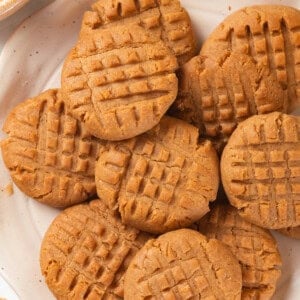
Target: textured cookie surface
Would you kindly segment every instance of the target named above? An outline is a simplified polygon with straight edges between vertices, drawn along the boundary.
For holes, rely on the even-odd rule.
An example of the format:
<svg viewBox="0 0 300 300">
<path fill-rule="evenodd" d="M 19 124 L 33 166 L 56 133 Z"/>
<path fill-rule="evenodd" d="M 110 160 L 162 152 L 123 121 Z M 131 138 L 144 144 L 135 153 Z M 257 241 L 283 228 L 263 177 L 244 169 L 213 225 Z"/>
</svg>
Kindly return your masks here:
<svg viewBox="0 0 300 300">
<path fill-rule="evenodd" d="M 291 227 L 300 225 L 300 118 L 275 112 L 270 114 L 251 117 L 239 125 L 230 138 L 228 143 L 224 150 L 221 161 L 221 172 L 223 185 L 226 193 L 232 205 L 237 207 L 240 215 L 249 221 L 262 227 L 275 229 Z"/>
<path fill-rule="evenodd" d="M 116 28 L 99 30 L 95 34 L 86 36 L 79 41 L 77 45 L 71 52 L 65 62 L 62 75 L 62 90 L 67 100 L 66 102 L 70 111 L 74 117 L 84 123 L 87 128 L 94 136 L 109 140 L 120 140 L 133 137 L 150 129 L 157 124 L 163 115 L 175 99 L 177 94 L 177 78 L 174 72 L 177 67 L 177 59 L 161 41 L 156 42 L 149 32 L 144 29 L 134 25 L 130 27 L 121 25 Z"/>
<path fill-rule="evenodd" d="M 219 182 L 219 166 L 216 153 L 210 142 L 204 142 L 198 145 L 198 129 L 182 121 L 165 116 L 156 127 L 141 136 L 125 141 L 108 143 L 106 148 L 102 148 L 96 167 L 96 183 L 98 196 L 105 201 L 110 208 L 119 209 L 123 222 L 145 231 L 156 233 L 161 233 L 170 230 L 187 226 L 200 218 L 209 211 L 209 202 L 215 200 Z"/>
<path fill-rule="evenodd" d="M 92 6 L 92 10 L 85 13 L 83 20 L 81 32 L 81 36 L 94 33 L 98 30 L 104 27 L 112 28 L 124 23 L 129 27 L 135 24 L 147 29 L 151 34 L 165 43 L 177 58 L 180 65 L 187 61 L 196 54 L 196 44 L 190 19 L 185 9 L 180 5 L 180 1 L 176 0 L 116 0 L 99 0 Z"/>
<path fill-rule="evenodd" d="M 265 5 L 267 6 L 259 6 L 247 7 L 232 14 L 219 25 L 212 33 L 201 49 L 201 55 L 221 58 L 235 51 L 241 53 L 249 55 L 257 64 L 259 68 L 267 68 L 268 74 L 277 80 L 285 91 L 285 101 L 288 105 L 295 102 L 300 103 L 300 11 L 294 8 L 285 6 Z"/>
<path fill-rule="evenodd" d="M 246 221 L 239 216 L 237 210 L 229 205 L 223 204 L 214 207 L 209 214 L 200 220 L 197 224 L 198 230 L 208 238 L 215 238 L 227 245 L 239 261 L 242 268 L 242 299 L 271 299 L 276 287 L 276 283 L 280 275 L 281 259 L 277 247 L 276 242 L 268 230 L 263 229 Z"/>
<path fill-rule="evenodd" d="M 241 269 L 236 259 L 226 246 L 222 243 L 214 239 L 208 240 L 202 235 L 195 231 L 187 229 L 182 229 L 161 235 L 158 239 L 148 241 L 143 248 L 139 251 L 131 262 L 125 276 L 125 300 L 130 299 L 240 299 L 241 295 Z"/>
<path fill-rule="evenodd" d="M 89 197 L 96 194 L 94 173 L 95 169 L 95 163 L 99 148 L 105 143 L 90 136 L 78 121 L 66 114 L 64 104 L 57 90 L 50 90 L 34 98 L 25 101 L 14 108 L 7 118 L 3 130 L 9 135 L 1 144 L 3 159 L 16 185 L 27 195 L 54 207 L 63 207 L 84 201 Z"/>
<path fill-rule="evenodd" d="M 123 299 L 123 289 L 124 273 L 128 266 L 130 261 L 138 250 L 145 243 L 149 236 L 129 227 L 124 226 L 117 217 L 110 213 L 106 206 L 99 200 L 95 200 L 87 204 L 82 204 L 74 206 L 65 210 L 53 221 L 44 238 L 41 248 L 40 258 L 41 270 L 51 291 L 59 299 Z"/>
<path fill-rule="evenodd" d="M 282 234 L 283 234 L 294 239 L 300 239 L 300 226 L 296 226 L 298 227 L 291 227 L 280 229 L 277 231 L 280 232 Z"/>
<path fill-rule="evenodd" d="M 170 114 L 194 124 L 202 130 L 206 136 L 213 137 L 221 148 L 235 128 L 237 124 L 252 115 L 279 111 L 287 113 L 292 111 L 300 102 L 300 11 L 289 7 L 268 5 L 248 7 L 230 15 L 216 28 L 204 44 L 198 57 L 194 58 L 184 66 L 180 74 L 179 95 Z"/>
<path fill-rule="evenodd" d="M 227 142 L 228 138 L 239 123 L 253 115 L 266 113 L 276 111 L 287 111 L 288 109 L 284 101 L 284 93 L 280 85 L 277 80 L 269 76 L 263 76 L 262 71 L 258 70 L 256 65 L 250 57 L 242 54 L 234 53 L 227 57 L 221 62 L 200 56 L 195 57 L 185 64 L 180 71 L 180 77 L 179 94 L 170 112 L 173 115 L 197 126 L 202 134 L 207 137 L 211 137 L 217 145 L 220 144 L 220 148 Z"/>
</svg>

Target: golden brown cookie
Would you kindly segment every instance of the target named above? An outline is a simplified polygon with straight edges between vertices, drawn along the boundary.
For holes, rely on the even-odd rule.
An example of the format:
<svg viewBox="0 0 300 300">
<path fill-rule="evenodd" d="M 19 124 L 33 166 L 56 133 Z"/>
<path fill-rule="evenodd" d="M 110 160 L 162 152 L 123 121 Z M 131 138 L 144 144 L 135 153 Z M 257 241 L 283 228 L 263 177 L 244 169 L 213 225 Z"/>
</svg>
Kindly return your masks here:
<svg viewBox="0 0 300 300">
<path fill-rule="evenodd" d="M 102 150 L 96 166 L 96 183 L 98 196 L 112 209 L 118 209 L 125 224 L 129 224 L 141 230 L 156 233 L 160 233 L 190 225 L 209 211 L 209 202 L 215 200 L 219 184 L 219 165 L 216 153 L 210 142 L 198 143 L 198 129 L 180 120 L 168 117 L 164 117 L 156 127 L 141 136 L 125 141 L 108 143 Z"/>
<path fill-rule="evenodd" d="M 121 25 L 117 27 L 100 29 L 95 34 L 86 36 L 80 40 L 68 56 L 63 67 L 62 78 L 62 90 L 69 109 L 74 117 L 84 123 L 88 131 L 96 137 L 108 140 L 121 140 L 133 137 L 150 129 L 156 125 L 175 99 L 177 94 L 177 78 L 175 74 L 177 67 L 177 62 L 176 58 L 162 41 L 158 41 L 146 30 L 136 25 L 129 26 Z"/>
<path fill-rule="evenodd" d="M 212 59 L 200 56 L 196 56 L 182 67 L 179 74 L 179 95 L 171 109 L 170 114 L 193 124 L 200 129 L 200 132 L 203 136 L 211 138 L 217 149 L 221 152 L 229 137 L 238 124 L 252 115 L 261 114 L 276 111 L 288 111 L 284 101 L 284 93 L 279 83 L 271 77 L 263 76 L 250 56 L 234 53 L 218 63 Z"/>
<path fill-rule="evenodd" d="M 300 102 L 300 11 L 290 7 L 268 5 L 270 6 L 259 6 L 247 7 L 234 13 L 224 20 L 212 33 L 204 44 L 199 55 L 184 65 L 181 71 L 179 83 L 179 95 L 170 113 L 174 116 L 181 118 L 197 126 L 205 136 L 212 137 L 220 151 L 237 125 L 248 117 L 253 115 L 278 111 L 287 113 L 292 111 Z"/>
<path fill-rule="evenodd" d="M 266 228 L 275 229 L 298 226 L 300 226 L 300 118 L 276 112 L 271 114 L 254 116 L 241 123 L 234 132 L 230 138 L 223 152 L 221 162 L 221 172 L 223 185 L 226 193 L 232 205 L 238 208 L 239 214 L 247 220 L 255 224 Z"/>
<path fill-rule="evenodd" d="M 257 6 L 247 7 L 234 13 L 228 17 L 212 32 L 210 36 L 204 44 L 201 51 L 201 55 L 218 58 L 226 56 L 235 51 L 236 52 L 249 55 L 258 66 L 259 70 L 263 68 L 267 70 L 266 75 L 277 80 L 283 89 L 285 94 L 284 102 L 286 106 L 295 103 L 300 103 L 300 11 L 291 7 L 275 5 L 267 5 L 263 6 Z"/>
<path fill-rule="evenodd" d="M 89 135 L 80 123 L 66 113 L 64 102 L 58 90 L 49 90 L 34 98 L 25 101 L 16 106 L 8 116 L 3 129 L 9 136 L 1 144 L 3 159 L 16 185 L 26 194 L 43 203 L 56 207 L 64 207 L 81 202 L 96 194 L 94 173 L 95 169 L 95 163 L 99 148 L 105 143 Z"/>
<path fill-rule="evenodd" d="M 167 45 L 177 58 L 180 66 L 186 62 L 196 54 L 196 43 L 189 15 L 178 0 L 116 0 L 101 0 L 92 5 L 92 10 L 85 13 L 82 24 L 81 32 L 81 36 L 93 34 L 98 30 L 104 27 L 110 28 L 119 26 L 121 24 L 126 24 L 129 28 L 133 25 L 137 25 L 145 29 L 150 32 L 152 36 L 156 36 L 157 40 L 161 39 Z"/>
<path fill-rule="evenodd" d="M 277 281 L 281 273 L 280 268 L 282 264 L 279 252 L 278 251 L 276 242 L 269 231 L 261 228 L 246 221 L 239 216 L 237 210 L 230 205 L 222 204 L 218 204 L 212 209 L 210 213 L 203 218 L 196 224 L 199 231 L 210 239 L 215 238 L 227 245 L 238 260 L 242 268 L 242 299 L 270 299 L 275 291 Z"/>
<path fill-rule="evenodd" d="M 240 265 L 234 256 L 224 244 L 214 239 L 209 239 L 197 232 L 189 229 L 182 229 L 161 235 L 158 239 L 148 241 L 136 255 L 131 262 L 125 274 L 124 291 L 125 299 L 193 299 L 241 299 L 241 285 L 242 281 Z"/>
<path fill-rule="evenodd" d="M 144 244 L 150 236 L 140 232 L 133 228 L 122 225 L 119 219 L 109 211 L 102 201 L 95 200 L 89 203 L 74 206 L 63 211 L 53 222 L 49 228 L 43 240 L 40 255 L 40 262 L 42 274 L 44 275 L 49 288 L 55 296 L 59 299 L 69 300 L 74 299 L 123 299 L 123 287 L 124 273 L 135 254 Z"/>
<path fill-rule="evenodd" d="M 277 230 L 279 232 L 282 234 L 294 239 L 300 239 L 300 226 L 296 226 L 298 227 L 290 227 Z"/>
<path fill-rule="evenodd" d="M 177 79 L 175 72 L 178 67 L 178 62 L 182 64 L 195 54 L 196 45 L 189 17 L 187 13 L 181 6 L 179 1 L 133 0 L 102 0 L 95 3 L 92 11 L 86 12 L 83 22 L 79 40 L 65 61 L 62 77 L 62 89 L 67 101 L 70 111 L 75 118 L 86 124 L 87 128 L 94 136 L 109 140 L 122 140 L 136 136 L 154 127 L 160 120 L 177 96 Z"/>
</svg>

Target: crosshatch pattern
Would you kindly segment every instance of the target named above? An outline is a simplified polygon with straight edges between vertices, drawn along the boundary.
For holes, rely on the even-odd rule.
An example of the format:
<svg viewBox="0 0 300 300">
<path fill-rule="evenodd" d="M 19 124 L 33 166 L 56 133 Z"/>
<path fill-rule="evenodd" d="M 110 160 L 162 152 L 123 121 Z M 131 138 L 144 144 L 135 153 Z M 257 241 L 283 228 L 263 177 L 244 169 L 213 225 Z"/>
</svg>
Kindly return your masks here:
<svg viewBox="0 0 300 300">
<path fill-rule="evenodd" d="M 62 80 L 62 88 L 68 99 L 67 103 L 72 114 L 78 119 L 85 123 L 90 132 L 97 137 L 110 140 L 120 140 L 133 137 L 150 129 L 156 125 L 175 99 L 177 94 L 177 79 L 175 72 L 178 67 L 177 57 L 188 59 L 195 50 L 195 44 L 188 17 L 177 1 L 163 1 L 159 4 L 155 1 L 124 1 L 100 1 L 94 4 L 94 11 L 87 12 L 84 18 L 81 36 L 76 46 L 69 55 L 64 66 Z M 109 23 L 109 28 L 105 25 Z"/>
<path fill-rule="evenodd" d="M 99 0 L 92 6 L 93 10 L 85 13 L 82 24 L 81 35 L 91 34 L 99 29 L 108 27 L 117 26 L 125 19 L 128 25 L 137 24 L 150 31 L 152 35 L 156 35 L 163 40 L 176 56 L 180 65 L 187 61 L 195 54 L 196 50 L 195 39 L 192 32 L 190 19 L 184 8 L 182 8 L 179 1 L 175 0 L 165 0 L 161 1 L 155 0 L 120 0 L 116 1 L 112 0 Z"/>
<path fill-rule="evenodd" d="M 271 228 L 283 228 L 300 225 L 300 126 L 299 118 L 278 113 L 273 113 L 265 116 L 256 116 L 246 121 L 236 130 L 224 152 L 222 159 L 222 176 L 226 192 L 232 204 L 240 208 L 240 214 L 255 223 L 264 227 Z M 229 166 L 230 172 L 225 171 Z"/>
<path fill-rule="evenodd" d="M 135 229 L 127 227 L 121 224 L 117 217 L 108 212 L 107 208 L 100 200 L 95 200 L 88 204 L 78 205 L 68 209 L 59 215 L 48 230 L 44 239 L 41 250 L 41 266 L 43 274 L 46 276 L 46 281 L 50 288 L 59 299 L 123 299 L 123 280 L 124 273 L 133 257 L 150 236 Z"/>
<path fill-rule="evenodd" d="M 64 104 L 57 94 L 57 89 L 46 92 L 35 98 L 28 100 L 16 107 L 7 119 L 4 129 L 9 135 L 2 145 L 2 149 L 4 160 L 16 184 L 28 195 L 50 205 L 61 207 L 84 201 L 96 193 L 94 179 L 95 163 L 99 149 L 103 142 L 92 137 L 85 130 L 78 121 L 66 114 Z"/>
<path fill-rule="evenodd" d="M 179 230 L 162 235 L 157 240 L 148 242 L 137 255 L 130 266 L 125 277 L 125 297 L 132 300 L 135 293 L 137 299 L 226 299 L 240 299 L 241 285 L 240 269 L 239 265 L 227 248 L 217 241 L 207 241 L 205 237 L 194 231 L 188 230 Z M 227 281 L 227 285 L 223 285 L 225 276 L 230 276 L 231 280 Z M 215 256 L 218 250 L 220 255 Z M 223 255 L 221 260 L 217 258 Z"/>
<path fill-rule="evenodd" d="M 182 70 L 180 94 L 173 108 L 172 113 L 198 126 L 206 136 L 215 137 L 221 141 L 226 141 L 238 124 L 252 115 L 267 113 L 275 111 L 291 112 L 300 101 L 300 11 L 289 8 L 283 13 L 282 8 L 271 8 L 267 9 L 257 9 L 247 8 L 247 13 L 243 10 L 234 14 L 223 22 L 211 35 L 209 39 L 204 44 L 199 56 L 187 63 Z M 252 64 L 244 64 L 245 56 Z"/>
<path fill-rule="evenodd" d="M 197 129 L 181 121 L 165 116 L 157 127 L 141 136 L 121 143 L 110 143 L 100 156 L 96 169 L 96 183 L 98 195 L 112 208 L 119 209 L 123 222 L 130 224 L 146 231 L 155 232 L 162 232 L 187 225 L 198 219 L 208 211 L 208 204 L 215 199 L 218 185 L 218 164 L 216 154 L 211 144 L 207 142 L 198 145 L 198 133 Z"/>
<path fill-rule="evenodd" d="M 218 205 L 213 208 L 211 212 L 199 221 L 196 225 L 198 230 L 209 238 L 215 238 L 228 245 L 230 249 L 240 262 L 242 269 L 243 286 L 242 295 L 242 299 L 256 299 L 271 298 L 275 290 L 277 280 L 280 276 L 281 259 L 275 241 L 270 232 L 248 222 L 241 218 L 238 214 L 237 210 L 228 205 Z"/>
<path fill-rule="evenodd" d="M 264 67 L 268 69 L 268 73 L 273 75 L 279 82 L 286 93 L 285 106 L 297 101 L 299 104 L 300 98 L 300 11 L 293 8 L 275 6 L 273 7 L 255 7 L 240 11 L 225 20 L 223 28 L 218 27 L 213 34 L 215 34 L 215 38 L 208 40 L 201 51 L 201 55 L 208 55 L 213 57 L 216 51 L 235 51 L 250 55 L 258 65 L 260 67 Z M 218 47 L 215 47 L 214 43 L 218 43 Z M 213 48 L 218 48 L 218 50 L 213 50 Z M 226 36 L 225 39 L 220 38 Z M 244 21 L 240 22 L 241 18 Z"/>
<path fill-rule="evenodd" d="M 118 140 L 128 138 L 145 131 L 157 123 L 175 99 L 177 91 L 177 79 L 175 73 L 177 66 L 177 61 L 168 48 L 160 41 L 155 41 L 151 35 L 141 28 L 133 26 L 129 28 L 123 24 L 122 28 L 114 28 L 100 31 L 81 42 L 73 50 L 67 59 L 63 71 L 62 88 L 68 96 L 68 105 L 73 115 L 85 123 L 93 134 L 99 137 Z M 130 32 L 134 30 L 134 35 Z"/>
</svg>

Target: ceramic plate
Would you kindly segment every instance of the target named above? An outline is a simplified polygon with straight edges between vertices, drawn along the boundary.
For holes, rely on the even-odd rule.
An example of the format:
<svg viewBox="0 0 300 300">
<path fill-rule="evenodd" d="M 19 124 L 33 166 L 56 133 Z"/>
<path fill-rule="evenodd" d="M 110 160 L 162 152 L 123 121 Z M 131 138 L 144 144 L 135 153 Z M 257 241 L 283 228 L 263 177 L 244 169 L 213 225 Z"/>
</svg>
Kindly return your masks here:
<svg viewBox="0 0 300 300">
<path fill-rule="evenodd" d="M 26 98 L 37 95 L 45 89 L 60 87 L 60 73 L 63 61 L 68 51 L 76 41 L 83 13 L 93 1 L 85 0 L 67 1 L 67 8 L 65 0 L 57 0 L 28 19 L 18 28 L 8 41 L 0 57 L 0 76 L 1 80 L 0 99 L 0 128 L 11 108 Z M 17 187 L 13 186 L 14 193 L 10 196 L 6 188 L 11 184 L 11 179 L 0 157 L 0 298 L 29 300 L 36 299 L 50 300 L 54 298 L 48 290 L 41 275 L 39 267 L 39 248 L 44 233 L 53 219 L 59 211 L 38 203 L 27 197 L 19 191 Z M 233 0 L 229 1 L 219 0 L 202 1 L 196 0 L 182 0 L 183 4 L 190 13 L 200 43 L 225 16 L 244 5 L 251 5 L 254 1 L 245 1 Z M 279 245 L 283 260 L 283 273 L 274 299 L 298 300 L 300 293 L 300 242 L 274 233 Z M 267 0 L 254 2 L 258 4 L 285 4 L 300 8 L 300 1 L 274 1 Z M 4 134 L 0 132 L 0 139 L 4 138 Z"/>
</svg>

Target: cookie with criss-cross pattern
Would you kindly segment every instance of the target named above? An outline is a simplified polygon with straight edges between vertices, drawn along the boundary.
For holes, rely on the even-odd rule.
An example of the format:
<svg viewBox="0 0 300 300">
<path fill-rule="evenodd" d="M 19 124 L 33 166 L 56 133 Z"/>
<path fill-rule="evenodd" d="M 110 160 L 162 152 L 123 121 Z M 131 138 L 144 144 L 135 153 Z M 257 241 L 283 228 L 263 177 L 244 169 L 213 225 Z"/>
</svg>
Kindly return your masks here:
<svg viewBox="0 0 300 300">
<path fill-rule="evenodd" d="M 1 142 L 2 156 L 14 182 L 25 194 L 43 203 L 56 207 L 66 207 L 86 200 L 96 194 L 94 173 L 96 160 L 99 149 L 105 142 L 91 136 L 80 122 L 67 114 L 64 102 L 58 90 L 49 90 L 36 97 L 25 101 L 16 106 L 8 116 L 3 129 L 9 136 Z"/>
<path fill-rule="evenodd" d="M 276 229 L 299 226 L 300 220 L 300 117 L 293 116 L 276 112 L 270 114 L 253 116 L 240 124 L 230 138 L 223 152 L 221 160 L 221 175 L 224 188 L 230 202 L 233 206 L 237 207 L 240 215 L 252 223 L 267 228 Z"/>
<path fill-rule="evenodd" d="M 179 90 L 177 98 L 169 112 L 172 115 L 193 124 L 200 129 L 201 134 L 207 138 L 211 139 L 221 153 L 228 139 L 238 124 L 252 115 L 262 114 L 277 111 L 287 111 L 284 102 L 284 92 L 278 82 L 274 78 L 262 76 L 262 71 L 257 70 L 257 66 L 249 56 L 237 53 L 226 56 L 222 62 L 216 62 L 214 59 L 203 56 L 197 56 L 193 58 L 180 69 L 179 74 Z"/>
<path fill-rule="evenodd" d="M 178 65 L 176 58 L 162 41 L 156 41 L 149 31 L 134 25 L 130 27 L 121 25 L 115 28 L 103 29 L 95 34 L 86 36 L 80 40 L 70 53 L 65 61 L 62 74 L 62 90 L 68 107 L 73 116 L 84 124 L 91 134 L 99 138 L 110 140 L 121 140 L 133 137 L 150 129 L 156 125 L 176 98 L 178 86 L 177 78 L 175 74 Z"/>
<path fill-rule="evenodd" d="M 178 84 L 175 72 L 178 67 L 178 62 L 183 63 L 193 56 L 195 52 L 196 45 L 188 15 L 177 0 L 148 1 L 121 0 L 115 1 L 100 0 L 93 5 L 93 10 L 85 14 L 79 39 L 65 61 L 62 74 L 62 90 L 67 100 L 68 107 L 74 117 L 84 123 L 88 130 L 96 137 L 108 140 L 121 140 L 133 137 L 147 131 L 157 125 L 177 96 Z"/>
<path fill-rule="evenodd" d="M 238 214 L 237 210 L 228 204 L 218 204 L 213 207 L 210 213 L 200 220 L 196 225 L 199 231 L 209 239 L 214 238 L 219 240 L 228 246 L 240 263 L 242 268 L 242 299 L 270 299 L 275 291 L 277 281 L 281 274 L 280 268 L 282 264 L 279 251 L 278 251 L 276 242 L 269 231 L 252 224 L 241 218 Z"/>
<path fill-rule="evenodd" d="M 106 202 L 111 209 L 119 210 L 123 222 L 145 231 L 155 233 L 162 233 L 170 230 L 189 226 L 209 211 L 209 203 L 215 200 L 219 184 L 219 165 L 217 155 L 211 143 L 207 141 L 199 143 L 198 138 L 198 129 L 180 120 L 168 117 L 164 117 L 156 127 L 140 136 L 122 142 L 110 142 L 100 153 L 95 172 L 97 191 L 99 198 Z"/>
<path fill-rule="evenodd" d="M 235 12 L 225 19 L 211 34 L 204 44 L 198 56 L 190 60 L 181 70 L 179 84 L 179 95 L 171 111 L 172 115 L 183 119 L 197 126 L 203 131 L 205 136 L 213 138 L 221 150 L 233 131 L 239 123 L 253 115 L 280 111 L 286 113 L 292 112 L 295 107 L 300 104 L 300 11 L 292 7 L 269 5 L 247 7 Z"/>
<path fill-rule="evenodd" d="M 213 31 L 205 42 L 199 54 L 213 58 L 221 59 L 233 52 L 249 55 L 256 64 L 259 69 L 265 69 L 268 71 L 264 75 L 276 79 L 283 89 L 285 93 L 284 105 L 287 106 L 293 103 L 300 101 L 300 52 L 299 48 L 300 44 L 300 11 L 292 7 L 280 5 L 257 5 L 244 8 L 235 12 L 229 16 Z"/>
<path fill-rule="evenodd" d="M 147 242 L 132 260 L 125 274 L 124 289 L 125 300 L 134 299 L 228 299 L 236 300 L 241 298 L 241 288 L 242 278 L 240 265 L 234 256 L 225 244 L 215 239 L 208 239 L 204 236 L 196 231 L 188 229 L 180 229 L 180 230 L 169 232 Z"/>
<path fill-rule="evenodd" d="M 124 278 L 124 274 L 131 260 L 138 251 L 150 237 L 150 236 L 131 227 L 125 226 L 121 223 L 120 219 L 115 215 L 99 200 L 95 200 L 88 203 L 76 205 L 61 212 L 55 219 L 47 231 L 42 243 L 40 254 L 40 263 L 42 273 L 45 277 L 46 282 L 49 288 L 58 299 L 70 300 L 75 299 L 122 299 L 124 292 L 123 284 Z"/>
<path fill-rule="evenodd" d="M 103 0 L 99 0 L 92 5 L 92 10 L 85 13 L 83 19 L 81 31 L 81 36 L 97 33 L 102 27 L 112 28 L 124 23 L 129 27 L 135 24 L 148 30 L 152 36 L 156 36 L 157 40 L 161 39 L 175 55 L 180 65 L 186 62 L 196 54 L 196 42 L 190 18 L 186 10 L 181 5 L 179 0 Z"/>
</svg>

